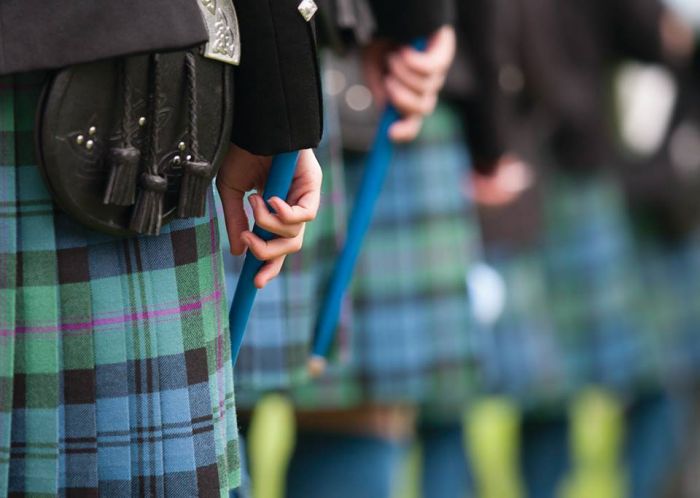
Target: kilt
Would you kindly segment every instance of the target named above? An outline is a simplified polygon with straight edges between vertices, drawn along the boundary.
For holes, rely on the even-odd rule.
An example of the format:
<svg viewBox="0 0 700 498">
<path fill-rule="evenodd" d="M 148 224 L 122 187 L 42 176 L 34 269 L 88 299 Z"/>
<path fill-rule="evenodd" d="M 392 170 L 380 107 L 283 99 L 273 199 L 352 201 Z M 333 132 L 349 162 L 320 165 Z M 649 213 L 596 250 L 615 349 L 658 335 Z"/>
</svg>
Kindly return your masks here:
<svg viewBox="0 0 700 498">
<path fill-rule="evenodd" d="M 86 230 L 55 208 L 41 178 L 34 154 L 34 116 L 45 75 L 37 73 L 0 78 L 0 496 L 226 496 L 239 483 L 239 463 L 230 348 L 216 216 L 176 221 L 165 228 L 159 237 L 119 239 Z M 209 198 L 209 212 L 213 212 L 213 198 Z"/>
<path fill-rule="evenodd" d="M 259 292 L 253 307 L 234 372 L 236 381 L 236 401 L 239 408 L 252 408 L 261 395 L 267 392 L 288 389 L 308 380 L 308 364 L 312 333 L 325 276 L 330 272 L 340 245 L 340 236 L 344 233 L 345 211 L 342 175 L 342 160 L 337 127 L 324 130 L 324 139 L 315 153 L 324 170 L 321 206 L 317 218 L 306 226 L 303 250 L 287 257 L 280 275 Z M 245 258 L 231 255 L 222 214 L 220 224 L 228 294 L 232 296 Z M 341 320 L 340 337 L 345 337 L 349 311 L 347 305 Z M 333 123 L 335 119 L 332 106 L 326 107 L 326 123 Z M 217 197 L 217 209 L 222 213 L 221 201 Z"/>
<path fill-rule="evenodd" d="M 653 380 L 658 364 L 655 343 L 658 336 L 652 328 L 645 327 L 641 309 L 642 283 L 639 274 L 631 223 L 618 185 L 610 175 L 603 173 L 577 173 L 549 172 L 544 181 L 541 206 L 543 225 L 538 243 L 527 249 L 504 251 L 492 247 L 486 254 L 486 261 L 502 279 L 505 295 L 503 311 L 488 327 L 489 331 L 479 343 L 479 359 L 484 368 L 485 389 L 510 395 L 527 405 L 559 404 L 586 385 L 599 384 L 625 393 Z"/>
<path fill-rule="evenodd" d="M 655 339 L 654 331 L 645 327 L 640 311 L 642 290 L 638 269 L 631 220 L 627 212 L 624 198 L 616 179 L 603 172 L 587 174 L 553 174 L 546 184 L 547 196 L 544 207 L 545 232 L 543 242 L 543 255 L 548 294 L 555 330 L 565 354 L 565 372 L 571 386 L 577 387 L 585 383 L 601 384 L 613 389 L 633 389 L 650 377 L 657 363 L 653 346 Z"/>
<path fill-rule="evenodd" d="M 658 365 L 658 374 L 661 379 L 677 385 L 695 381 L 700 373 L 700 302 L 697 298 L 700 294 L 700 231 L 680 240 L 668 240 L 647 229 L 645 219 L 638 216 L 635 220 L 637 249 L 639 253 L 639 269 L 644 289 L 641 311 L 644 322 L 644 327 L 653 331 L 656 337 L 655 348 Z"/>
<path fill-rule="evenodd" d="M 398 147 L 359 259 L 352 288 L 352 312 L 349 361 L 331 364 L 323 377 L 295 391 L 295 398 L 301 409 L 348 408 L 365 403 L 407 403 L 460 408 L 473 384 L 471 337 L 474 325 L 466 283 L 467 270 L 476 254 L 476 228 L 473 211 L 460 189 L 469 164 L 468 152 L 464 144 L 458 119 L 449 107 L 442 104 L 426 122 L 421 136 L 413 143 Z M 353 193 L 359 184 L 363 171 L 365 157 L 348 153 L 345 157 L 345 178 L 348 192 Z"/>
</svg>

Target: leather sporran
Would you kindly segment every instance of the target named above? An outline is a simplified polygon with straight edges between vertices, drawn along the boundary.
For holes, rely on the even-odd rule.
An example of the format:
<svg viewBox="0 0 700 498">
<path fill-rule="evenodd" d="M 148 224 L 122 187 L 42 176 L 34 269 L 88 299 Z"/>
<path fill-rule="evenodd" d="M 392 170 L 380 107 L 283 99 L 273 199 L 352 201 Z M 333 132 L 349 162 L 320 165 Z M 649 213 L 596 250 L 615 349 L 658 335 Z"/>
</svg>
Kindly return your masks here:
<svg viewBox="0 0 700 498">
<path fill-rule="evenodd" d="M 208 189 L 230 144 L 233 108 L 233 80 L 231 63 L 237 63 L 240 50 L 235 12 L 231 4 L 230 9 L 209 11 L 202 5 L 205 22 L 210 29 L 210 42 L 205 46 L 177 52 L 155 53 L 119 58 L 72 66 L 56 72 L 47 85 L 39 110 L 37 133 L 37 145 L 40 168 L 57 205 L 78 221 L 92 229 L 114 235 L 157 235 L 163 226 L 176 217 L 185 218 L 204 216 Z"/>
<path fill-rule="evenodd" d="M 229 66 L 202 57 L 192 52 L 178 52 L 167 54 L 152 54 L 75 66 L 58 72 L 47 87 L 40 111 L 38 133 L 38 144 L 41 169 L 56 203 L 71 216 L 90 228 L 115 235 L 158 234 L 162 225 L 177 217 L 202 216 L 206 191 L 222 160 L 230 139 L 232 108 L 232 78 Z"/>
</svg>

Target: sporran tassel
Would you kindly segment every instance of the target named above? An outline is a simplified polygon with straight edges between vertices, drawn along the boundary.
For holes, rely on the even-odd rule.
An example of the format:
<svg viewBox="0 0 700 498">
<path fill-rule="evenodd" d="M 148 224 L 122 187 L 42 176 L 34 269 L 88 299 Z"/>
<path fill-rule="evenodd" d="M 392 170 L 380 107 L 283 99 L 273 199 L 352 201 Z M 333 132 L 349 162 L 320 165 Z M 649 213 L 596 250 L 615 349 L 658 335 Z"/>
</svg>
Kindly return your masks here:
<svg viewBox="0 0 700 498">
<path fill-rule="evenodd" d="M 167 179 L 158 175 L 143 174 L 141 178 L 141 189 L 134 208 L 130 224 L 130 229 L 142 235 L 159 235 L 162 225 L 164 196 L 168 186 Z"/>
<path fill-rule="evenodd" d="M 119 62 L 119 68 L 123 110 L 121 118 L 121 144 L 117 147 L 112 148 L 109 155 L 110 173 L 103 201 L 106 205 L 129 206 L 134 205 L 136 198 L 136 191 L 140 166 L 140 151 L 132 145 L 132 138 L 129 128 L 131 124 L 133 114 L 131 89 L 128 79 L 126 58 Z"/>
<path fill-rule="evenodd" d="M 213 165 L 208 161 L 200 159 L 198 139 L 198 103 L 196 81 L 196 56 L 191 52 L 187 52 L 185 60 L 185 64 L 187 83 L 189 123 L 188 130 L 189 145 L 192 155 L 183 163 L 184 175 L 181 183 L 177 214 L 179 218 L 199 217 L 204 216 L 206 209 L 206 198 L 209 186 L 214 174 Z"/>
<path fill-rule="evenodd" d="M 129 206 L 134 204 L 136 199 L 136 191 L 140 162 L 140 151 L 134 147 L 119 147 L 110 150 L 110 162 L 111 166 L 109 178 L 103 202 L 106 204 L 121 206 Z"/>
<path fill-rule="evenodd" d="M 204 216 L 206 209 L 206 196 L 212 179 L 213 169 L 212 164 L 207 161 L 185 161 L 183 164 L 184 173 L 180 189 L 178 208 L 178 217 L 182 218 L 197 217 Z"/>
<path fill-rule="evenodd" d="M 168 188 L 168 182 L 167 177 L 163 176 L 159 170 L 159 124 L 157 119 L 161 96 L 160 73 L 160 54 L 152 54 L 150 65 L 152 90 L 149 96 L 150 104 L 150 138 L 148 146 L 149 155 L 146 170 L 141 176 L 141 187 L 132 214 L 130 225 L 131 230 L 142 235 L 160 235 L 163 219 L 163 207 L 165 194 Z"/>
</svg>

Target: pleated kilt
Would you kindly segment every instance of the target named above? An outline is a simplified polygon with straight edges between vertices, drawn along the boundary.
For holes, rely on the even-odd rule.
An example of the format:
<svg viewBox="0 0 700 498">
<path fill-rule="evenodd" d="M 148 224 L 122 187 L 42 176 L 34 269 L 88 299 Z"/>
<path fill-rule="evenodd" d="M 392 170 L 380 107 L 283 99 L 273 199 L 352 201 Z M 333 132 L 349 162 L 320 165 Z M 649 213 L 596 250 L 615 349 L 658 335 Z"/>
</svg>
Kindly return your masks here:
<svg viewBox="0 0 700 498">
<path fill-rule="evenodd" d="M 250 409 L 260 397 L 267 392 L 288 389 L 308 381 L 308 364 L 312 332 L 323 287 L 324 276 L 329 273 L 338 250 L 346 218 L 342 177 L 342 155 L 336 129 L 326 130 L 323 141 L 315 153 L 324 170 L 321 208 L 316 219 L 307 225 L 302 252 L 287 257 L 280 275 L 258 293 L 248 324 L 235 370 L 237 405 Z M 245 258 L 231 255 L 223 221 L 222 207 L 217 195 L 217 207 L 221 213 L 220 220 L 227 288 L 232 297 Z M 328 112 L 327 121 L 333 121 L 332 113 Z M 344 326 L 340 336 L 347 334 Z"/>
<path fill-rule="evenodd" d="M 96 496 L 225 497 L 240 482 L 232 370 L 216 216 L 171 223 L 159 237 L 120 239 L 85 230 L 56 209 L 41 179 L 34 155 L 33 127 L 38 98 L 45 74 L 0 77 L 0 496 Z"/>
<path fill-rule="evenodd" d="M 530 248 L 513 251 L 489 250 L 486 261 L 502 280 L 505 296 L 503 311 L 489 326 L 489 332 L 479 341 L 480 361 L 485 373 L 486 389 L 509 394 L 528 404 L 559 403 L 586 385 L 601 384 L 613 389 L 628 392 L 647 384 L 657 377 L 659 362 L 656 348 L 659 338 L 658 332 L 644 325 L 642 288 L 632 227 L 621 192 L 612 176 L 600 172 L 588 174 L 550 172 L 544 183 L 542 204 L 543 226 L 539 242 Z"/>
<path fill-rule="evenodd" d="M 398 147 L 379 201 L 354 274 L 349 359 L 331 364 L 325 376 L 294 392 L 298 405 L 304 409 L 353 407 L 365 403 L 406 403 L 460 407 L 473 385 L 474 376 L 471 362 L 473 321 L 466 284 L 467 270 L 478 252 L 475 248 L 476 226 L 473 211 L 461 190 L 464 176 L 468 171 L 469 157 L 462 138 L 459 120 L 448 107 L 443 105 L 426 122 L 421 136 L 412 144 Z M 365 156 L 345 154 L 345 178 L 350 200 L 358 186 L 364 169 Z"/>
</svg>

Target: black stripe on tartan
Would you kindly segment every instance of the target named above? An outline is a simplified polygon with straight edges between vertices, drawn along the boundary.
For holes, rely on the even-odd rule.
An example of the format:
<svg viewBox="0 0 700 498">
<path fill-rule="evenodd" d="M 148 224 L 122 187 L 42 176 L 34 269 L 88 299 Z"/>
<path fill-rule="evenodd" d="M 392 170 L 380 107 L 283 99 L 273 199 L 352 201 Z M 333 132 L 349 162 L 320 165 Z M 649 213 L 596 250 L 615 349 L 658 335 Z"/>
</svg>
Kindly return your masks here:
<svg viewBox="0 0 700 498">
<path fill-rule="evenodd" d="M 20 200 L 4 201 L 0 201 L 0 208 L 11 207 L 22 207 L 43 206 L 47 206 L 53 204 L 52 200 L 48 199 L 44 199 L 40 200 Z"/>
<path fill-rule="evenodd" d="M 0 218 L 6 219 L 19 218 L 26 218 L 37 217 L 52 216 L 55 211 L 53 208 L 49 210 L 33 211 L 27 212 L 23 211 L 19 211 L 7 213 L 0 212 Z"/>
<path fill-rule="evenodd" d="M 198 498 L 219 498 L 220 494 L 219 485 L 219 472 L 217 464 L 213 464 L 197 468 L 196 472 L 198 491 Z"/>
<path fill-rule="evenodd" d="M 409 377 L 420 377 L 425 380 L 425 376 L 437 372 L 443 372 L 450 369 L 461 370 L 472 366 L 472 362 L 462 359 L 456 359 L 447 361 L 438 361 L 420 366 L 412 364 L 407 368 L 399 368 L 395 370 L 385 370 L 373 372 L 369 372 L 365 370 L 358 374 L 360 381 L 375 384 L 372 379 L 378 379 L 383 382 L 402 381 Z"/>
<path fill-rule="evenodd" d="M 359 309 L 363 308 L 379 308 L 383 305 L 390 304 L 401 304 L 410 301 L 421 303 L 436 298 L 441 298 L 456 295 L 463 295 L 465 300 L 465 308 L 467 305 L 466 301 L 467 295 L 466 283 L 457 282 L 452 286 L 447 286 L 443 285 L 439 288 L 433 288 L 420 292 L 411 292 L 409 295 L 392 292 L 392 295 L 378 295 L 374 293 L 362 291 L 358 291 L 353 297 L 353 301 Z"/>
<path fill-rule="evenodd" d="M 444 212 L 421 212 L 401 220 L 398 222 L 393 214 L 389 213 L 386 220 L 382 218 L 381 213 L 372 221 L 371 230 L 387 230 L 391 231 L 414 230 L 420 229 L 415 225 L 431 225 L 438 222 L 443 223 L 452 220 L 456 221 L 460 223 L 465 223 L 462 217 L 468 216 L 469 210 L 465 208 L 463 209 L 456 209 Z"/>
<path fill-rule="evenodd" d="M 68 488 L 61 488 L 61 496 L 65 496 L 67 498 L 95 498 L 99 496 L 98 489 L 96 488 L 87 488 L 83 487 L 79 488 L 70 487 Z"/>
<path fill-rule="evenodd" d="M 192 418 L 190 422 L 166 423 L 155 426 L 137 427 L 130 430 L 118 431 L 102 431 L 97 433 L 97 438 L 93 437 L 86 437 L 64 438 L 59 441 L 61 442 L 82 442 L 94 441 L 98 438 L 103 437 L 109 437 L 128 436 L 135 433 L 138 434 L 148 432 L 155 432 L 163 430 L 190 427 L 204 423 L 211 422 L 213 418 L 210 414 L 198 417 Z"/>
</svg>

